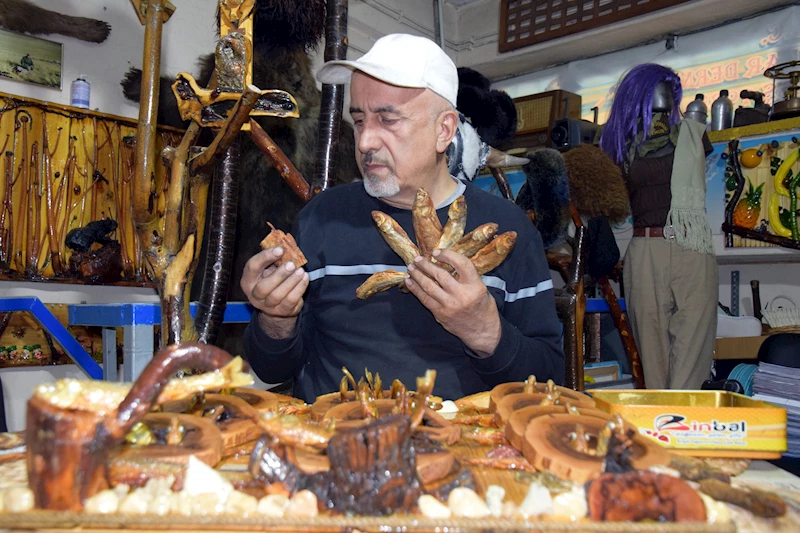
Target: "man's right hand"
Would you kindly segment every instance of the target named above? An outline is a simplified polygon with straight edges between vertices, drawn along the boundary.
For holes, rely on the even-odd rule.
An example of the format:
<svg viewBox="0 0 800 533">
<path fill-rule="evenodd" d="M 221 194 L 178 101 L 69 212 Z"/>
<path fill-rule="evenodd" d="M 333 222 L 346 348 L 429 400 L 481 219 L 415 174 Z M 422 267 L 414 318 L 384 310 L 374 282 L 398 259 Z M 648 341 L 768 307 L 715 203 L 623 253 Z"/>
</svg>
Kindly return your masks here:
<svg viewBox="0 0 800 533">
<path fill-rule="evenodd" d="M 282 247 L 274 247 L 262 251 L 252 257 L 245 266 L 240 284 L 251 305 L 260 311 L 259 322 L 268 335 L 274 338 L 285 338 L 290 336 L 294 330 L 297 318 L 303 306 L 303 296 L 309 284 L 309 275 L 301 268 L 297 268 L 292 261 L 278 267 L 273 264 L 282 256 L 284 251 Z"/>
</svg>

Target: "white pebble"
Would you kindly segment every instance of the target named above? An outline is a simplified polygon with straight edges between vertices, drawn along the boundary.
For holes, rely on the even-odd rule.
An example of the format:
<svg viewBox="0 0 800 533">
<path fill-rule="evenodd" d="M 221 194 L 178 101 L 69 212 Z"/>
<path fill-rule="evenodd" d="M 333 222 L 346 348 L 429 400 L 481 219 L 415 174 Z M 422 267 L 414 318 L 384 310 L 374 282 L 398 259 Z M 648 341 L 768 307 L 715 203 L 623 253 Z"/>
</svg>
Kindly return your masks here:
<svg viewBox="0 0 800 533">
<path fill-rule="evenodd" d="M 173 501 L 172 492 L 160 491 L 154 495 L 148 504 L 148 513 L 160 516 L 164 516 L 171 513 Z"/>
<path fill-rule="evenodd" d="M 549 490 L 541 484 L 535 482 L 530 484 L 524 500 L 516 510 L 516 514 L 525 518 L 534 517 L 551 512 L 553 506 L 553 502 Z"/>
<path fill-rule="evenodd" d="M 221 502 L 216 493 L 208 492 L 193 495 L 192 499 L 191 512 L 192 516 L 216 516 L 220 514 L 224 511 L 224 504 Z"/>
<path fill-rule="evenodd" d="M 116 513 L 118 510 L 120 501 L 116 491 L 108 489 L 110 490 L 104 490 L 96 494 L 87 500 L 84 506 L 84 510 L 89 513 L 110 514 Z"/>
<path fill-rule="evenodd" d="M 425 516 L 429 518 L 441 519 L 450 518 L 452 512 L 447 506 L 431 495 L 423 494 L 418 498 L 418 506 L 421 513 Z"/>
<path fill-rule="evenodd" d="M 26 487 L 18 486 L 20 487 L 12 487 L 6 490 L 3 496 L 3 506 L 5 511 L 10 512 L 25 512 L 34 508 L 34 496 L 32 491 Z"/>
<path fill-rule="evenodd" d="M 259 500 L 256 511 L 260 514 L 272 517 L 283 517 L 284 513 L 290 502 L 290 501 L 286 496 L 278 494 L 272 494 L 264 497 Z"/>
<path fill-rule="evenodd" d="M 181 491 L 179 492 L 174 492 L 172 495 L 171 514 L 185 516 L 191 516 L 192 512 L 192 504 L 193 498 L 186 492 Z"/>
<path fill-rule="evenodd" d="M 145 492 L 141 489 L 137 489 L 124 497 L 120 502 L 118 512 L 125 514 L 147 514 L 148 504 L 151 498 L 150 495 Z"/>
<path fill-rule="evenodd" d="M 587 515 L 588 509 L 584 487 L 579 487 L 574 487 L 571 491 L 558 494 L 553 500 L 553 507 L 550 514 L 554 516 L 565 517 L 573 521 L 581 519 Z"/>
<path fill-rule="evenodd" d="M 224 512 L 228 514 L 234 514 L 245 517 L 254 514 L 258 506 L 258 500 L 254 497 L 239 491 L 232 491 L 225 504 Z"/>
<path fill-rule="evenodd" d="M 286 516 L 292 516 L 313 517 L 318 515 L 318 503 L 316 495 L 312 492 L 308 490 L 301 490 L 293 495 L 285 511 Z"/>
<path fill-rule="evenodd" d="M 485 496 L 486 502 L 492 516 L 498 517 L 503 515 L 503 502 L 506 490 L 502 487 L 497 485 L 491 485 L 486 489 Z"/>
<path fill-rule="evenodd" d="M 111 489 L 117 496 L 119 500 L 125 497 L 130 491 L 130 486 L 126 484 L 119 484 Z"/>
<path fill-rule="evenodd" d="M 479 518 L 485 517 L 490 515 L 490 510 L 484 501 L 476 492 L 471 489 L 462 487 L 459 487 L 452 490 L 448 497 L 448 506 L 454 515 L 462 517 Z"/>
</svg>

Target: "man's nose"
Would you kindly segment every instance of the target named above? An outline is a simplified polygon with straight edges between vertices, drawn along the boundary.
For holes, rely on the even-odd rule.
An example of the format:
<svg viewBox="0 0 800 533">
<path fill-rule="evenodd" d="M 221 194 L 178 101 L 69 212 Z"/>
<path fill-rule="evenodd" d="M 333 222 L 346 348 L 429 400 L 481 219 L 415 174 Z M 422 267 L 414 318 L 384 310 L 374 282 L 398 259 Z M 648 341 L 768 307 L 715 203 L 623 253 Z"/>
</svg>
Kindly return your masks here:
<svg viewBox="0 0 800 533">
<path fill-rule="evenodd" d="M 379 133 L 375 127 L 375 126 L 365 121 L 359 133 L 357 146 L 360 153 L 365 154 L 370 152 L 379 150 L 381 147 L 381 143 Z"/>
</svg>

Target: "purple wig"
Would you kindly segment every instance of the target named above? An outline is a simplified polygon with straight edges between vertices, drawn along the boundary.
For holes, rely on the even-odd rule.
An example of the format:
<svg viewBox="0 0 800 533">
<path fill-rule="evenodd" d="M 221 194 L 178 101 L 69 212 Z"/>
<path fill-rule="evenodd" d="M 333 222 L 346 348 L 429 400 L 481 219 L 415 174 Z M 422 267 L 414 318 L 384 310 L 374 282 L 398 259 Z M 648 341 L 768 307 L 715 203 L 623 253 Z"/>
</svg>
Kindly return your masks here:
<svg viewBox="0 0 800 533">
<path fill-rule="evenodd" d="M 682 88 L 679 76 L 672 69 L 656 64 L 649 63 L 636 66 L 628 72 L 618 85 L 608 120 L 605 125 L 600 142 L 600 147 L 618 164 L 623 162 L 641 128 L 646 136 L 651 127 L 653 98 L 657 85 L 661 82 L 671 82 L 674 105 L 669 117 L 670 126 L 676 125 L 680 119 L 680 107 Z"/>
</svg>

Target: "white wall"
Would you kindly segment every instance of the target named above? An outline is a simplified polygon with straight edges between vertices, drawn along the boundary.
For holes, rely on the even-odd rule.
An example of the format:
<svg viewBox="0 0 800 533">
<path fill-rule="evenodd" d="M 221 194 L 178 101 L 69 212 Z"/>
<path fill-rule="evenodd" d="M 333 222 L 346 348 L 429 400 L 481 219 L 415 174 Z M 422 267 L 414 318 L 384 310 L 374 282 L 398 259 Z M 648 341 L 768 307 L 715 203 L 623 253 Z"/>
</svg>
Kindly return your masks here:
<svg viewBox="0 0 800 533">
<path fill-rule="evenodd" d="M 119 83 L 130 66 L 141 67 L 145 27 L 140 23 L 130 2 L 126 0 L 30 0 L 34 4 L 60 13 L 103 20 L 111 25 L 111 33 L 104 43 L 94 44 L 59 35 L 41 36 L 64 44 L 62 90 L 52 89 L 0 79 L 0 91 L 68 105 L 70 101 L 70 82 L 83 73 L 91 84 L 91 108 L 101 112 L 136 118 L 139 107 L 124 99 Z M 182 70 L 194 71 L 196 56 L 213 51 L 215 31 L 214 16 L 217 0 L 172 0 L 177 10 L 164 27 L 162 43 L 162 72 L 174 74 Z"/>
</svg>

